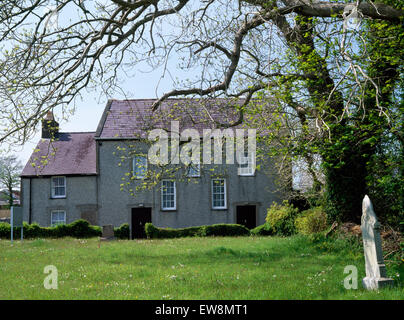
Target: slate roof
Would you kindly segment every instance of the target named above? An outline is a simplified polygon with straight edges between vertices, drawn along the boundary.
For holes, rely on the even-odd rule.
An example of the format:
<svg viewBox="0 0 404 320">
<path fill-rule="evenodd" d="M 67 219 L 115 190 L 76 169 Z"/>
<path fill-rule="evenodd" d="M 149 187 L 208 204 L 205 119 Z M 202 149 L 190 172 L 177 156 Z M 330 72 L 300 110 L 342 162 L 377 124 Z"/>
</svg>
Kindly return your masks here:
<svg viewBox="0 0 404 320">
<path fill-rule="evenodd" d="M 238 111 L 234 108 L 227 107 L 232 100 L 226 99 L 214 99 L 209 100 L 191 99 L 186 99 L 168 99 L 163 102 L 157 112 L 153 113 L 151 110 L 154 99 L 118 100 L 110 100 L 107 104 L 95 135 L 96 139 L 116 139 L 145 138 L 149 130 L 157 128 L 170 129 L 172 120 L 179 121 L 180 131 L 187 128 L 197 129 L 200 134 L 205 128 L 218 128 L 217 123 L 232 123 L 238 119 L 239 115 Z"/>
<path fill-rule="evenodd" d="M 69 132 L 57 134 L 57 140 L 52 142 L 48 139 L 41 139 L 33 153 L 22 172 L 21 177 L 38 176 L 71 175 L 93 175 L 97 174 L 96 167 L 96 146 L 94 138 L 94 132 L 85 132 L 83 133 Z M 49 161 L 45 166 L 43 162 L 45 160 Z M 35 168 L 31 165 L 35 162 Z"/>
<path fill-rule="evenodd" d="M 25 167 L 21 175 L 23 177 L 65 175 L 96 175 L 96 140 L 109 139 L 127 139 L 146 138 L 150 130 L 157 128 L 170 130 L 172 121 L 178 121 L 180 133 L 185 129 L 196 129 L 201 135 L 204 128 L 209 128 L 213 129 L 220 128 L 220 124 L 226 124 L 233 123 L 239 119 L 239 113 L 235 107 L 241 104 L 240 100 L 223 99 L 168 99 L 163 102 L 157 112 L 152 112 L 152 106 L 155 99 L 117 100 L 109 100 L 106 106 L 96 132 L 71 133 L 58 133 L 56 141 L 51 142 L 47 139 L 41 139 L 36 148 L 37 152 L 34 152 Z M 244 127 L 243 124 L 232 128 Z M 48 160 L 45 166 L 43 160 Z"/>
</svg>

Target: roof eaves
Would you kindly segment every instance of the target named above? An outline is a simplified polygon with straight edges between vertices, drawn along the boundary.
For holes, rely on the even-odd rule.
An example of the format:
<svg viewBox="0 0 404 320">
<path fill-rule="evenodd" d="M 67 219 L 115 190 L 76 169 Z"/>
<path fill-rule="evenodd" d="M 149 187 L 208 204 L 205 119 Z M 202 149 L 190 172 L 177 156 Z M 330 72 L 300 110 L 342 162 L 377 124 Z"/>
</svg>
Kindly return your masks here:
<svg viewBox="0 0 404 320">
<path fill-rule="evenodd" d="M 143 138 L 144 139 L 137 137 L 95 137 L 95 140 L 98 141 L 106 140 L 111 141 L 128 140 L 146 140 Z"/>
<path fill-rule="evenodd" d="M 45 178 L 57 176 L 75 177 L 82 176 L 96 176 L 99 174 L 97 173 L 74 173 L 68 174 L 60 173 L 56 174 L 50 174 L 40 175 L 42 174 L 34 175 L 20 175 L 20 178 Z"/>
</svg>

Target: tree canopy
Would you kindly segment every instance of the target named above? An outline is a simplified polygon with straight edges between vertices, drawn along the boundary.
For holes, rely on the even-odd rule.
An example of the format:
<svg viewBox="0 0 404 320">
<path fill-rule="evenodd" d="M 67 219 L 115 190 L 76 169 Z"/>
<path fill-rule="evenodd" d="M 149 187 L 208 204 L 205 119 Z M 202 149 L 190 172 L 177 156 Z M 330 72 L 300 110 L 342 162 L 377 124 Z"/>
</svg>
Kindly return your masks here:
<svg viewBox="0 0 404 320">
<path fill-rule="evenodd" d="M 9 207 L 13 206 L 14 202 L 14 191 L 19 190 L 20 188 L 20 180 L 19 176 L 22 169 L 22 166 L 15 156 L 6 156 L 0 158 L 0 186 L 6 190 L 8 197 Z"/>
<path fill-rule="evenodd" d="M 165 66 L 172 55 L 178 60 L 178 67 L 185 71 L 199 68 L 198 76 L 173 81 L 173 89 L 158 98 L 152 108 L 157 112 L 163 99 L 180 96 L 217 97 L 223 96 L 244 98 L 238 122 L 226 124 L 231 126 L 242 122 L 252 111 L 246 107 L 253 97 L 269 97 L 279 107 L 275 111 L 288 126 L 289 138 L 280 141 L 274 133 L 272 140 L 285 147 L 277 149 L 292 157 L 302 156 L 312 168 L 314 154 L 321 155 L 326 173 L 326 194 L 330 217 L 357 220 L 360 213 L 360 200 L 369 187 L 370 163 L 383 155 L 402 152 L 403 136 L 402 78 L 403 36 L 403 3 L 394 0 L 345 2 L 340 1 L 282 0 L 244 0 L 234 1 L 212 0 L 191 1 L 187 0 L 105 0 L 101 1 L 71 0 L 50 1 L 44 0 L 7 0 L 0 4 L 0 39 L 2 47 L 0 58 L 0 142 L 22 143 L 29 138 L 42 117 L 51 109 L 72 106 L 85 88 L 101 88 L 108 97 L 118 90 L 125 74 L 144 61 L 153 66 Z M 311 169 L 316 188 L 322 189 L 321 182 Z M 268 129 L 265 119 L 258 127 Z M 277 124 L 270 123 L 271 129 L 276 133 Z"/>
<path fill-rule="evenodd" d="M 377 3 L 362 1 L 350 4 L 331 1 L 325 2 L 299 0 L 201 1 L 178 0 L 148 1 L 102 0 L 95 1 L 77 0 L 6 0 L 0 4 L 0 38 L 2 49 L 0 59 L 0 105 L 2 109 L 0 123 L 0 141 L 23 142 L 29 137 L 33 129 L 50 108 L 71 106 L 83 89 L 100 85 L 107 95 L 112 95 L 124 73 L 144 60 L 153 65 L 164 64 L 173 53 L 183 59 L 180 66 L 185 69 L 202 65 L 203 71 L 200 77 L 173 84 L 175 88 L 159 99 L 181 95 L 218 95 L 251 96 L 256 92 L 278 84 L 279 78 L 297 81 L 304 81 L 321 75 L 325 82 L 337 88 L 346 77 L 355 74 L 355 79 L 367 77 L 349 56 L 347 48 L 339 45 L 343 19 L 354 7 L 365 18 L 387 21 L 394 25 L 399 23 L 404 12 L 397 2 Z M 301 46 L 321 46 L 311 58 L 318 59 L 318 70 L 300 70 L 291 64 L 286 51 L 293 48 L 303 54 L 305 49 Z M 297 16 L 302 21 L 312 18 L 319 19 L 314 23 L 297 22 Z M 335 68 L 327 68 L 327 63 L 333 60 Z M 351 64 L 351 70 L 345 71 L 346 63 Z M 347 47 L 349 38 L 344 41 Z"/>
</svg>

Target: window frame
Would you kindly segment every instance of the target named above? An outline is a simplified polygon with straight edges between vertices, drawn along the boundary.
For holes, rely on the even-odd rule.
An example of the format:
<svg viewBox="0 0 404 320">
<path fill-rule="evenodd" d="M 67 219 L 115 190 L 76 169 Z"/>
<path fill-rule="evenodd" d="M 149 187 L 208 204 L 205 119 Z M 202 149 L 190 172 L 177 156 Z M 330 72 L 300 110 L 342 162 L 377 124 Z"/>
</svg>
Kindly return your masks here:
<svg viewBox="0 0 404 320">
<path fill-rule="evenodd" d="M 187 168 L 187 177 L 192 178 L 202 177 L 201 176 L 201 164 L 199 163 L 190 163 Z M 195 167 L 196 165 L 198 169 L 198 173 L 196 174 L 192 174 L 191 176 L 190 172 L 191 168 Z"/>
<path fill-rule="evenodd" d="M 212 209 L 215 210 L 224 210 L 228 209 L 227 206 L 227 182 L 225 178 L 212 178 L 211 183 L 211 195 Z M 224 206 L 215 206 L 214 195 L 218 193 L 214 193 L 214 181 L 217 181 L 215 180 L 220 180 L 224 181 L 223 186 L 223 194 Z"/>
<path fill-rule="evenodd" d="M 51 226 L 53 227 L 59 225 L 68 223 L 67 222 L 67 215 L 66 210 L 60 209 L 53 209 L 55 210 L 51 210 Z M 53 214 L 56 213 L 64 213 L 64 220 L 61 224 L 60 222 L 58 223 L 54 223 L 53 220 Z M 59 219 L 58 221 L 60 221 Z"/>
<path fill-rule="evenodd" d="M 244 162 L 244 159 L 247 159 L 247 167 L 242 167 L 243 163 L 240 163 L 238 167 L 238 175 L 241 176 L 254 176 L 255 174 L 255 168 L 254 153 L 243 152 L 243 161 L 240 162 Z M 249 171 L 247 172 L 242 172 L 243 169 L 247 169 Z"/>
<path fill-rule="evenodd" d="M 161 182 L 161 194 L 160 198 L 161 202 L 161 210 L 164 211 L 173 211 L 177 210 L 177 206 L 176 197 L 177 196 L 176 191 L 176 182 L 175 180 L 167 179 L 163 179 Z M 164 204 L 164 198 L 163 200 L 164 192 L 164 182 L 172 182 L 173 184 L 173 192 L 174 206 L 172 207 L 165 207 Z"/>
<path fill-rule="evenodd" d="M 51 198 L 53 199 L 57 199 L 66 198 L 67 196 L 67 181 L 66 176 L 52 176 L 51 179 Z M 55 178 L 63 178 L 64 180 L 64 186 L 63 184 L 64 190 L 64 195 L 56 195 L 55 192 L 55 188 L 60 187 L 62 187 L 62 185 L 55 186 L 54 181 Z"/>
<path fill-rule="evenodd" d="M 132 162 L 133 177 L 136 179 L 142 180 L 140 179 L 145 179 L 147 175 L 148 165 L 148 159 L 146 155 L 140 154 L 138 154 L 133 157 Z M 135 173 L 137 173 L 135 169 L 138 166 L 135 166 L 135 160 L 136 162 L 138 158 L 142 158 L 146 160 L 145 161 L 144 175 L 138 175 Z M 142 167 L 141 169 L 143 169 Z"/>
</svg>

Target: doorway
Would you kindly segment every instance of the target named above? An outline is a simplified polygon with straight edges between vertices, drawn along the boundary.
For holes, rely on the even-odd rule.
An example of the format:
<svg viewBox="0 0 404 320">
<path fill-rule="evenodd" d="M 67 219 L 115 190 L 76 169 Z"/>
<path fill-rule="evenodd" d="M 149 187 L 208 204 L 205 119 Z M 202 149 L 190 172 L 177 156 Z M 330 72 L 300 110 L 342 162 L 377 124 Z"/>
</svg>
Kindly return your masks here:
<svg viewBox="0 0 404 320">
<path fill-rule="evenodd" d="M 132 227 L 131 232 L 131 238 L 134 239 L 142 238 L 146 238 L 146 234 L 144 228 L 146 223 L 151 222 L 152 222 L 151 213 L 151 208 L 132 208 L 131 227 Z"/>
<path fill-rule="evenodd" d="M 241 205 L 236 207 L 236 218 L 237 224 L 243 225 L 249 229 L 252 229 L 256 227 L 256 206 L 254 205 Z"/>
</svg>

